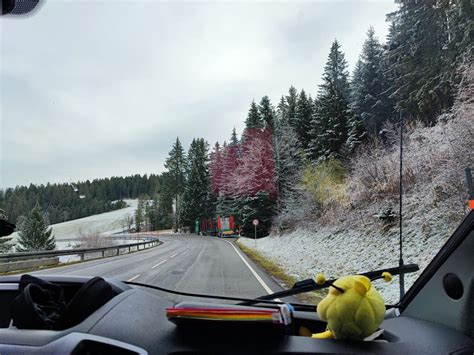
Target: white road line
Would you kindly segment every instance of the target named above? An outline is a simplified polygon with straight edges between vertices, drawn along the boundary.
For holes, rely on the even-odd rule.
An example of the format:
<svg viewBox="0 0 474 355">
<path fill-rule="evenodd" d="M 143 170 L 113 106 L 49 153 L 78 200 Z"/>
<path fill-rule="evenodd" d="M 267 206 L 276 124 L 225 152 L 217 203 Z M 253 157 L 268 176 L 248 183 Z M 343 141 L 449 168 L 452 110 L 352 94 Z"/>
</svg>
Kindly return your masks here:
<svg viewBox="0 0 474 355">
<path fill-rule="evenodd" d="M 168 260 L 166 259 L 162 261 L 151 267 L 153 268 L 150 269 L 153 269 L 166 262 Z"/>
<path fill-rule="evenodd" d="M 274 293 L 271 289 L 258 274 L 250 265 L 241 254 L 235 246 L 234 244 L 228 241 L 224 240 L 226 242 L 232 246 L 235 251 L 252 273 L 258 281 L 268 294 L 270 294 Z M 277 298 L 276 297 L 275 301 L 280 302 L 281 300 Z"/>
<path fill-rule="evenodd" d="M 180 253 L 175 253 L 171 255 L 170 258 L 173 258 L 179 254 Z"/>
<path fill-rule="evenodd" d="M 130 282 L 138 278 L 139 276 L 140 278 L 140 274 L 137 275 L 127 280 L 128 281 Z"/>
</svg>

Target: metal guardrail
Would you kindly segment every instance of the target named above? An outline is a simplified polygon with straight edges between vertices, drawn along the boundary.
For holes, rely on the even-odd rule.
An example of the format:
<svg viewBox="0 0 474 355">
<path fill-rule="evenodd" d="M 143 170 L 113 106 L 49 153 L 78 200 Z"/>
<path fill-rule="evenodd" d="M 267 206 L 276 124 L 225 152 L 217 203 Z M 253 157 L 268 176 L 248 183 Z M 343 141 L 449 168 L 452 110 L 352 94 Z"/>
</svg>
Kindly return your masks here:
<svg viewBox="0 0 474 355">
<path fill-rule="evenodd" d="M 0 254 L 0 262 L 9 262 L 25 260 L 31 260 L 57 256 L 74 255 L 79 255 L 83 261 L 86 254 L 97 253 L 101 253 L 104 258 L 107 251 L 116 250 L 116 255 L 120 255 L 120 250 L 127 250 L 129 254 L 134 247 L 136 251 L 146 249 L 157 246 L 161 243 L 158 238 L 142 242 L 105 247 L 91 248 L 82 248 L 63 250 L 56 250 L 32 252 L 20 252 L 4 254 Z"/>
<path fill-rule="evenodd" d="M 141 240 L 148 241 L 156 239 L 158 237 L 146 235 L 138 236 L 133 235 L 127 236 L 123 236 L 121 235 L 117 236 L 111 235 L 109 236 L 100 237 L 104 240 L 108 240 L 112 241 L 117 240 Z M 75 238 L 67 238 L 57 239 L 56 242 L 79 242 L 87 240 L 87 237 L 83 238 L 79 237 Z"/>
</svg>

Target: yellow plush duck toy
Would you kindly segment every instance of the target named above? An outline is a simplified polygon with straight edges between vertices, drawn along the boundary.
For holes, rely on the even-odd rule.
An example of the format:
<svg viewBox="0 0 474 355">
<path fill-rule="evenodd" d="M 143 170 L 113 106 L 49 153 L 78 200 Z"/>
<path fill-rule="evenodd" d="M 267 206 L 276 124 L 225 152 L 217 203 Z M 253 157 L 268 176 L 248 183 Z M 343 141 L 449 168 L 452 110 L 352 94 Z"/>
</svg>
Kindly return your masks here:
<svg viewBox="0 0 474 355">
<path fill-rule="evenodd" d="M 361 340 L 372 334 L 377 330 L 384 318 L 385 312 L 385 308 L 384 301 L 379 292 L 372 287 L 371 281 L 368 277 L 360 275 L 353 275 L 340 278 L 331 284 L 328 295 L 318 304 L 317 312 L 321 319 L 328 322 L 327 331 L 322 333 L 312 334 L 313 338 L 323 339 L 328 338 Z M 386 281 L 391 281 L 392 276 L 388 273 L 383 273 L 381 277 Z M 324 283 L 325 279 L 321 274 L 316 279 L 316 283 Z"/>
</svg>

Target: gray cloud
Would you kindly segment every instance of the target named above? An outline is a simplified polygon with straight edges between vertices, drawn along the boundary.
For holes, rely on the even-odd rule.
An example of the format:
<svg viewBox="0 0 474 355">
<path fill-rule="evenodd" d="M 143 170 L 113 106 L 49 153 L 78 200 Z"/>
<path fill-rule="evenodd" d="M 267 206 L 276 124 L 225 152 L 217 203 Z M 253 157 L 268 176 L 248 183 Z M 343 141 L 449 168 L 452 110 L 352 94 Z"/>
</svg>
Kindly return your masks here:
<svg viewBox="0 0 474 355">
<path fill-rule="evenodd" d="M 382 40 L 387 32 L 385 14 L 396 9 L 392 1 L 327 1 L 308 2 L 222 2 L 216 3 L 180 2 L 68 2 L 48 1 L 35 16 L 24 19 L 1 18 L 1 156 L 0 187 L 22 184 L 66 181 L 116 175 L 159 172 L 163 170 L 163 162 L 175 138 L 179 135 L 186 148 L 193 137 L 204 137 L 211 143 L 228 139 L 234 126 L 241 132 L 250 101 L 268 94 L 275 104 L 291 85 L 315 95 L 331 42 L 337 37 L 351 66 L 355 63 L 370 24 Z"/>
</svg>

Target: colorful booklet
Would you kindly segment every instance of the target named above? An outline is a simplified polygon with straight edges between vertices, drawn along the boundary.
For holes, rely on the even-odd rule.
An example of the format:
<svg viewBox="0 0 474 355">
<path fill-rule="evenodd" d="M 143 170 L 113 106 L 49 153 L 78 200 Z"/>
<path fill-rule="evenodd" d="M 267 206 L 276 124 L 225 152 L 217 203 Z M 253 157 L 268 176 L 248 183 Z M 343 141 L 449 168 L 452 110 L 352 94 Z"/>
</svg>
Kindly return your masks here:
<svg viewBox="0 0 474 355">
<path fill-rule="evenodd" d="M 169 320 L 177 324 L 182 322 L 184 320 L 197 320 L 219 322 L 240 322 L 263 323 L 286 325 L 291 324 L 291 313 L 288 305 L 283 305 L 276 309 L 271 309 L 244 307 L 241 308 L 233 306 L 227 307 L 223 305 L 218 308 L 210 307 L 194 307 L 186 306 L 182 307 L 178 305 L 174 307 L 166 309 L 166 315 Z"/>
</svg>

